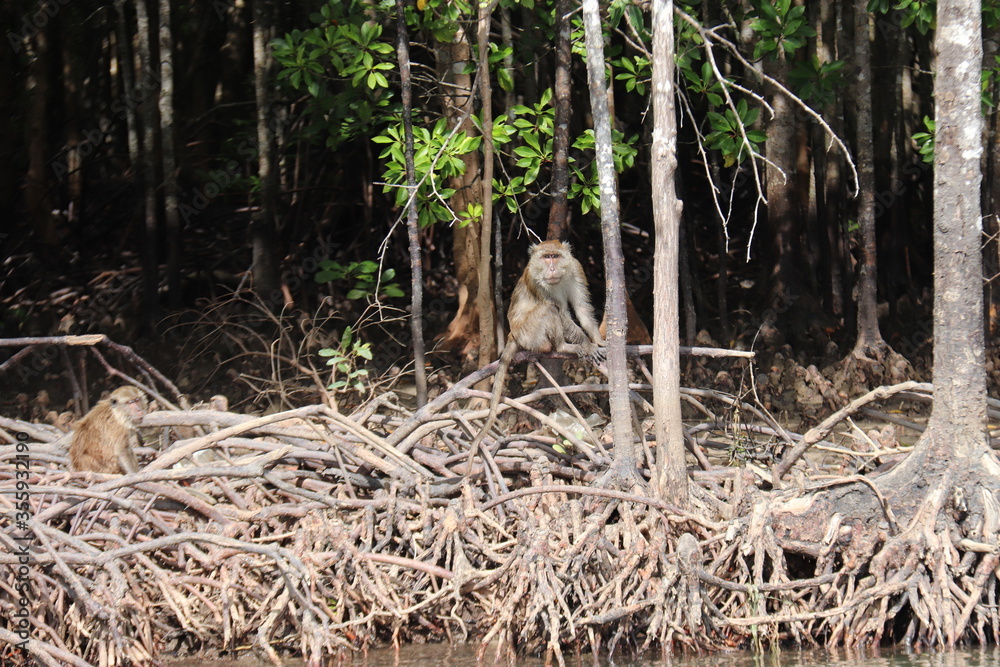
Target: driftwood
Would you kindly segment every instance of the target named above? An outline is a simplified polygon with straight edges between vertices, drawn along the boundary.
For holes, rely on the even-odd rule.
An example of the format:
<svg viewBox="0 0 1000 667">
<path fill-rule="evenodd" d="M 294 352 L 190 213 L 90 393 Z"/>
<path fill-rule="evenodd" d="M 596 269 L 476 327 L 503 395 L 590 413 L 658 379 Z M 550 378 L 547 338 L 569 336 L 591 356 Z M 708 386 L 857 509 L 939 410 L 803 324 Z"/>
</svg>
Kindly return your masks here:
<svg viewBox="0 0 1000 667">
<path fill-rule="evenodd" d="M 4 617 L 25 620 L 0 631 L 0 660 L 5 664 L 151 664 L 166 653 L 209 655 L 249 648 L 273 661 L 293 652 L 315 666 L 332 656 L 389 641 L 473 639 L 507 651 L 548 652 L 562 665 L 565 648 L 640 651 L 653 646 L 702 650 L 827 635 L 861 643 L 892 621 L 877 611 L 906 591 L 886 582 L 877 586 L 858 586 L 853 565 L 773 530 L 760 491 L 776 458 L 748 458 L 757 443 L 767 450 L 815 445 L 854 470 L 867 461 L 864 453 L 838 443 L 830 423 L 806 438 L 783 429 L 759 407 L 718 391 L 684 390 L 699 420 L 688 423 L 687 434 L 703 470 L 691 470 L 691 508 L 676 508 L 639 490 L 620 491 L 590 487 L 614 456 L 527 405 L 539 396 L 607 391 L 604 385 L 588 384 L 536 392 L 503 404 L 539 418 L 544 432 L 488 438 L 484 460 L 469 468 L 466 450 L 487 410 L 462 410 L 455 403 L 486 395 L 470 388 L 490 371 L 485 369 L 458 383 L 417 412 L 409 413 L 391 393 L 347 416 L 327 406 L 309 406 L 262 417 L 204 410 L 160 411 L 146 416 L 141 470 L 126 476 L 66 472 L 65 436 L 51 428 L 0 417 L 0 493 L 0 512 L 13 518 L 0 534 Z M 996 594 L 995 578 L 958 580 L 969 613 L 958 617 L 914 617 L 916 637 L 1000 634 L 996 608 L 971 603 Z M 969 537 L 963 550 L 980 555 L 976 572 L 988 572 L 998 553 L 988 540 Z M 810 481 L 811 467 L 795 466 L 797 481 L 821 489 L 860 482 L 850 476 Z M 815 571 L 791 573 L 783 552 L 813 554 Z M 904 529 L 889 505 L 883 504 L 893 535 Z"/>
</svg>

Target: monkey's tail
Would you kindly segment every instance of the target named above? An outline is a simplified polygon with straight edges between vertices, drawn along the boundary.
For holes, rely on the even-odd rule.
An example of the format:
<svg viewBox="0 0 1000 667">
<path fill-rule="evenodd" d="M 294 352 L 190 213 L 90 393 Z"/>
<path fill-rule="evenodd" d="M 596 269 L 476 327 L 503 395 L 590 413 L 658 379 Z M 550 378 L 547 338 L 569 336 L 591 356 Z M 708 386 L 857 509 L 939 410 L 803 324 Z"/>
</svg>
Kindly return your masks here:
<svg viewBox="0 0 1000 667">
<path fill-rule="evenodd" d="M 495 423 L 500 398 L 506 383 L 511 361 L 518 350 L 517 346 L 512 340 L 508 340 L 500 357 L 497 370 L 494 377 L 491 396 L 489 412 L 486 422 L 471 444 L 467 465 L 467 470 L 471 472 L 471 468 L 474 458 L 478 454 L 481 443 L 485 436 Z"/>
</svg>

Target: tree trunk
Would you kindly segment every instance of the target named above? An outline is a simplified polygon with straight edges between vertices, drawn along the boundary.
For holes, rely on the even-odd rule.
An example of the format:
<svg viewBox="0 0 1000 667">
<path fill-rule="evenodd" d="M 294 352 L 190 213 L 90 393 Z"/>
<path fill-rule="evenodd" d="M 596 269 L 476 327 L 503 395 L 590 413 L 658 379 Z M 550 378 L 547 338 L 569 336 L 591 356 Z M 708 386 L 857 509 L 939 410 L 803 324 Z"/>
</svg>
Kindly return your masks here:
<svg viewBox="0 0 1000 667">
<path fill-rule="evenodd" d="M 61 186 L 66 185 L 65 201 L 56 205 L 64 208 L 66 221 L 74 225 L 80 220 L 84 207 L 85 175 L 83 149 L 85 141 L 80 128 L 82 111 L 80 104 L 84 97 L 84 63 L 74 56 L 72 40 L 63 38 L 60 33 L 56 38 L 60 44 L 62 69 L 61 91 L 62 95 L 63 132 L 65 139 L 65 150 L 61 162 L 51 166 L 58 169 L 56 174 Z M 52 23 L 56 31 L 61 32 L 65 30 L 64 23 L 57 17 Z"/>
<path fill-rule="evenodd" d="M 489 38 L 492 4 L 481 2 L 479 6 L 478 27 L 478 58 L 481 105 L 481 123 L 483 135 L 482 190 L 481 199 L 483 213 L 480 225 L 480 254 L 478 260 L 478 284 L 477 303 L 479 314 L 479 366 L 483 367 L 496 359 L 498 344 L 494 322 L 493 297 L 491 278 L 491 253 L 493 215 L 492 198 L 493 163 L 494 159 L 491 76 L 488 59 L 489 53 Z M 483 381 L 484 388 L 491 383 Z"/>
<path fill-rule="evenodd" d="M 135 83 L 134 61 L 131 48 L 131 42 L 126 15 L 125 0 L 115 0 L 116 18 L 116 59 L 121 78 L 121 89 L 126 99 L 131 99 L 136 92 Z M 140 193 L 144 191 L 145 174 L 142 149 L 140 140 L 138 119 L 135 104 L 124 104 L 124 110 L 127 128 L 127 145 L 134 190 Z M 149 267 L 147 263 L 145 243 L 140 250 L 144 286 Z"/>
<path fill-rule="evenodd" d="M 572 95 L 571 76 L 572 63 L 570 5 L 569 0 L 557 0 L 555 8 L 555 28 L 556 36 L 553 98 L 554 104 L 553 131 L 553 157 L 550 186 L 551 200 L 546 240 L 566 240 L 569 230 L 570 211 L 568 204 L 568 190 L 570 181 L 569 158 L 571 110 Z M 539 362 L 548 373 L 540 378 L 538 388 L 549 386 L 549 375 L 559 384 L 566 384 L 562 360 L 545 358 Z"/>
<path fill-rule="evenodd" d="M 547 240 L 566 240 L 569 223 L 568 192 L 570 177 L 568 164 L 569 152 L 572 91 L 570 79 L 572 66 L 570 4 L 569 0 L 557 0 L 555 8 L 555 29 L 556 33 L 555 60 L 553 152 L 552 174 L 550 187 L 551 197 L 547 235 Z"/>
<path fill-rule="evenodd" d="M 857 290 L 858 296 L 857 339 L 854 351 L 855 356 L 864 357 L 871 352 L 878 355 L 883 343 L 877 317 L 876 281 L 877 275 L 875 218 L 874 214 L 875 192 L 873 133 L 872 118 L 870 40 L 867 0 L 857 0 L 854 9 L 855 20 L 854 24 L 856 105 L 856 131 L 857 135 L 856 152 L 857 167 L 859 174 L 858 219 L 861 234 L 860 259 Z"/>
<path fill-rule="evenodd" d="M 841 177 L 843 156 L 840 152 L 827 152 L 826 147 L 828 140 L 825 130 L 816 124 L 811 125 L 811 135 L 815 188 L 821 275 L 819 276 L 824 304 L 835 317 L 846 317 L 845 294 L 843 279 L 844 258 L 841 252 L 841 238 L 846 233 L 842 217 L 842 203 L 846 197 L 842 187 Z M 829 63 L 838 59 L 837 39 L 840 32 L 838 28 L 841 19 L 840 4 L 825 0 L 818 6 L 815 26 L 817 30 L 816 55 L 821 63 Z M 822 114 L 837 134 L 843 137 L 843 95 L 836 95 L 823 107 Z"/>
<path fill-rule="evenodd" d="M 796 186 L 797 152 L 796 113 L 786 95 L 772 85 L 767 85 L 769 103 L 774 110 L 767 127 L 767 155 L 768 161 L 766 169 L 767 219 L 771 237 L 771 276 L 769 287 L 772 307 L 779 312 L 786 310 L 785 304 L 793 302 L 795 297 L 790 291 L 798 284 L 796 264 L 800 248 L 798 219 L 799 215 L 798 205 L 799 201 Z M 787 84 L 789 67 L 785 55 L 781 53 L 776 60 L 765 58 L 764 71 L 776 81 Z"/>
<path fill-rule="evenodd" d="M 252 270 L 255 293 L 269 308 L 277 310 L 286 302 L 281 293 L 280 272 L 276 251 L 277 177 L 276 150 L 273 131 L 270 126 L 270 73 L 273 60 L 267 46 L 271 31 L 271 17 L 265 0 L 253 0 L 253 42 L 258 154 L 258 173 L 260 181 L 260 205 L 253 215 L 250 228 L 253 261 Z"/>
<path fill-rule="evenodd" d="M 161 92 L 159 98 L 159 109 L 162 138 L 162 163 L 164 192 L 165 226 L 167 241 L 167 278 L 169 306 L 172 310 L 180 307 L 180 247 L 179 190 L 177 174 L 176 141 L 174 105 L 174 84 L 173 45 L 170 0 L 159 0 L 159 43 Z"/>
<path fill-rule="evenodd" d="M 411 274 L 411 334 L 413 339 L 414 361 L 414 374 L 417 408 L 423 407 L 427 401 L 427 380 L 425 364 L 425 343 L 423 333 L 423 283 L 418 214 L 416 204 L 416 184 L 414 160 L 414 142 L 412 120 L 412 86 L 409 50 L 409 34 L 406 26 L 404 0 L 396 0 L 397 24 L 397 56 L 400 67 L 401 91 L 405 144 L 406 179 L 410 194 L 406 208 L 408 240 Z"/>
<path fill-rule="evenodd" d="M 137 33 L 136 37 L 139 53 L 139 76 L 136 81 L 135 99 L 141 100 L 142 131 L 141 158 L 142 189 L 144 208 L 142 267 L 143 279 L 143 317 L 145 326 L 154 327 L 159 318 L 159 256 L 158 249 L 159 235 L 156 160 L 156 130 L 159 126 L 156 101 L 160 87 L 152 84 L 159 73 L 152 68 L 153 60 L 150 23 L 146 0 L 135 0 Z"/>
<path fill-rule="evenodd" d="M 982 229 L 980 201 L 982 143 L 981 138 L 980 81 L 982 60 L 981 11 L 979 0 L 939 0 L 935 42 L 937 75 L 934 94 L 936 129 L 934 175 L 934 356 L 933 379 L 935 390 L 933 409 L 929 424 L 928 448 L 930 455 L 958 459 L 980 454 L 988 448 L 984 333 L 982 324 L 982 258 L 980 249 Z"/>
<path fill-rule="evenodd" d="M 441 341 L 441 347 L 459 351 L 463 357 L 478 347 L 478 332 L 479 312 L 477 301 L 479 286 L 479 265 L 481 250 L 481 221 L 474 221 L 464 227 L 454 227 L 453 242 L 456 277 L 458 284 L 458 308 Z M 460 131 L 472 136 L 476 131 L 471 118 L 474 100 L 471 77 L 455 64 L 471 61 L 471 52 L 464 29 L 459 28 L 450 43 L 439 44 L 437 48 L 438 75 L 441 82 L 443 113 L 448 120 L 448 127 L 460 126 Z M 450 201 L 454 211 L 466 211 L 470 203 L 478 203 L 482 192 L 476 185 L 479 168 L 478 152 L 471 152 L 462 157 L 465 167 L 464 175 L 450 178 L 447 186 L 455 189 L 456 193 Z"/>
<path fill-rule="evenodd" d="M 27 143 L 28 163 L 24 186 L 25 208 L 39 241 L 46 246 L 55 246 L 58 242 L 55 219 L 52 213 L 53 208 L 49 192 L 46 167 L 49 151 L 47 140 L 49 135 L 47 122 L 51 88 L 50 73 L 51 48 L 49 41 L 49 26 L 44 26 L 32 37 L 25 40 L 31 59 L 28 71 L 27 91 L 30 97 L 30 105 L 24 128 Z"/>
<path fill-rule="evenodd" d="M 628 373 L 625 349 L 627 326 L 625 280 L 620 231 L 619 206 L 612 154 L 611 122 L 598 0 L 583 0 L 582 4 L 587 56 L 588 78 L 596 145 L 596 158 L 600 187 L 602 237 L 605 249 L 607 346 L 607 364 L 610 387 L 610 405 L 614 447 L 614 461 L 605 480 L 608 484 L 628 488 L 642 482 L 637 472 L 638 457 L 633 436 L 628 385 Z"/>
<path fill-rule="evenodd" d="M 117 65 L 122 78 L 121 86 L 125 95 L 132 95 L 135 89 L 134 82 L 133 58 L 130 46 L 131 42 L 126 19 L 125 0 L 115 0 L 115 4 L 117 16 Z M 127 145 L 133 173 L 138 169 L 141 158 L 141 151 L 138 130 L 138 121 L 134 105 L 126 103 L 124 111 L 127 123 Z"/>
<path fill-rule="evenodd" d="M 654 118 L 651 164 L 655 238 L 654 261 L 654 284 L 653 375 L 656 380 L 653 391 L 655 417 L 656 457 L 655 486 L 659 494 L 673 503 L 683 506 L 687 504 L 688 496 L 680 396 L 678 265 L 680 240 L 681 203 L 676 196 L 674 182 L 676 167 L 676 140 L 677 132 L 674 108 L 674 49 L 672 0 L 653 0 L 653 65 L 651 96 Z"/>
<path fill-rule="evenodd" d="M 970 469 L 989 457 L 987 418 L 981 239 L 982 232 L 981 201 L 982 116 L 980 106 L 980 71 L 982 56 L 980 3 L 976 0 L 943 0 L 938 5 L 938 27 L 935 33 L 935 70 L 934 235 L 934 323 L 933 370 L 934 402 L 927 429 L 905 461 L 890 472 L 889 477 L 897 483 L 904 500 L 915 481 L 941 477 L 945 470 L 958 465 Z"/>
</svg>

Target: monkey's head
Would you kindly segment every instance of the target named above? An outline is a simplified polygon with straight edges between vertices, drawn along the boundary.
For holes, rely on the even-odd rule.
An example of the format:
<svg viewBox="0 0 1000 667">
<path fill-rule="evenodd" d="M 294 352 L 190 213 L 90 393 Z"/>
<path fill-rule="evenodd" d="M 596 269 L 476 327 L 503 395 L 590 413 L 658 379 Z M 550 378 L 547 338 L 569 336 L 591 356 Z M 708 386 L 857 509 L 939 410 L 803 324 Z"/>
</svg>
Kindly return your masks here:
<svg viewBox="0 0 1000 667">
<path fill-rule="evenodd" d="M 224 395 L 213 395 L 209 400 L 209 406 L 211 410 L 222 412 L 228 412 L 229 405 L 228 398 Z"/>
<path fill-rule="evenodd" d="M 124 424 L 134 426 L 145 416 L 145 398 L 141 391 L 131 385 L 114 390 L 109 396 L 108 401 L 114 415 Z"/>
<path fill-rule="evenodd" d="M 571 259 L 571 250 L 569 244 L 555 240 L 542 242 L 532 247 L 530 253 L 532 262 L 542 269 L 535 271 L 534 276 L 538 281 L 551 285 L 560 284 L 569 266 Z"/>
</svg>

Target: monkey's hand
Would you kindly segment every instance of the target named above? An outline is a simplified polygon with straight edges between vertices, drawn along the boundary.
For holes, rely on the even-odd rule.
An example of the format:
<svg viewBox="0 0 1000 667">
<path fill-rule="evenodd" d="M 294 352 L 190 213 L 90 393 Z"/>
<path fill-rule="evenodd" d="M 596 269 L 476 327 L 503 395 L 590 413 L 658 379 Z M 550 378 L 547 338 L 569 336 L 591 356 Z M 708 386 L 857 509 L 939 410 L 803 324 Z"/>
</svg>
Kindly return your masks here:
<svg viewBox="0 0 1000 667">
<path fill-rule="evenodd" d="M 579 353 L 580 357 L 585 359 L 595 365 L 602 363 L 606 357 L 606 348 L 602 345 L 598 345 L 591 343 L 581 344 Z"/>
</svg>

